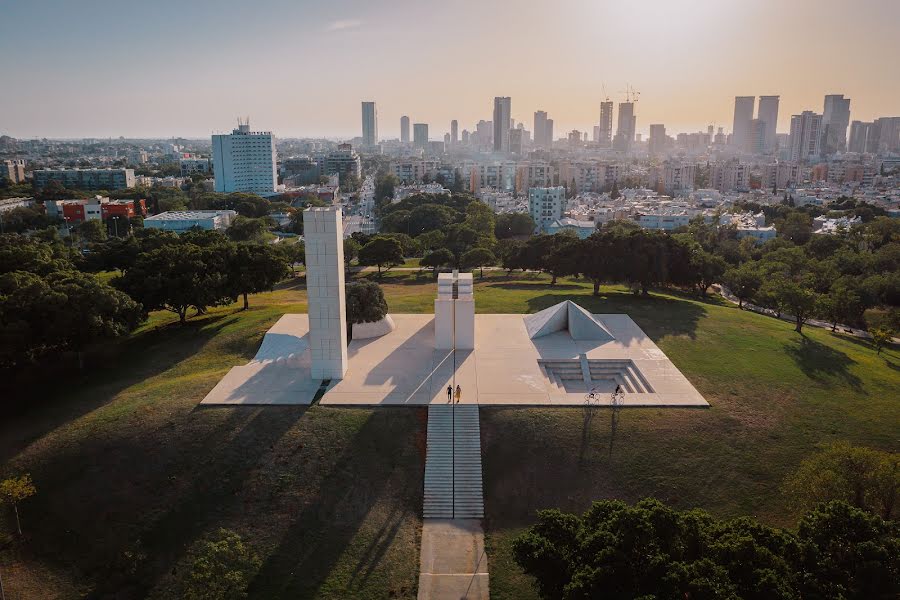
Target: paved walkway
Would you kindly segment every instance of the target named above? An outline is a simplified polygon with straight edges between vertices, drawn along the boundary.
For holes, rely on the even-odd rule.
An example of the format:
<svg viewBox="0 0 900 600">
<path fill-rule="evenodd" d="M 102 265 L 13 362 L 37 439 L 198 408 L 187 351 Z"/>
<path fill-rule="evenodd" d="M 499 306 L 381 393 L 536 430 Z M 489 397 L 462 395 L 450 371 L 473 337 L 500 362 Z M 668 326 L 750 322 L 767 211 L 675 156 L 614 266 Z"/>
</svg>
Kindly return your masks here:
<svg viewBox="0 0 900 600">
<path fill-rule="evenodd" d="M 420 557 L 419 600 L 458 600 L 462 599 L 487 600 L 489 596 L 487 559 L 484 548 L 484 535 L 481 523 L 484 514 L 480 438 L 479 409 L 477 405 L 455 404 L 430 404 L 428 415 L 426 460 L 424 488 L 424 515 Z"/>
<path fill-rule="evenodd" d="M 484 548 L 484 536 L 480 519 L 434 519 L 426 518 L 423 523 L 421 546 L 418 600 L 489 600 L 489 580 L 487 558 Z"/>
</svg>

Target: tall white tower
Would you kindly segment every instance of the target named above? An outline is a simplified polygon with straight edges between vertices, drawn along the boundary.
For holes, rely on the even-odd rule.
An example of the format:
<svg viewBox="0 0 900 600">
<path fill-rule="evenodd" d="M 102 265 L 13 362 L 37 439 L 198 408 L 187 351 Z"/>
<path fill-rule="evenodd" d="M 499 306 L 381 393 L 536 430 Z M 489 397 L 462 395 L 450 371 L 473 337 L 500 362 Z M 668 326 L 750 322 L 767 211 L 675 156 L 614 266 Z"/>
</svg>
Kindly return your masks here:
<svg viewBox="0 0 900 600">
<path fill-rule="evenodd" d="M 303 211 L 311 361 L 311 378 L 316 379 L 343 379 L 348 364 L 345 296 L 342 216 L 339 207 L 314 207 Z"/>
</svg>

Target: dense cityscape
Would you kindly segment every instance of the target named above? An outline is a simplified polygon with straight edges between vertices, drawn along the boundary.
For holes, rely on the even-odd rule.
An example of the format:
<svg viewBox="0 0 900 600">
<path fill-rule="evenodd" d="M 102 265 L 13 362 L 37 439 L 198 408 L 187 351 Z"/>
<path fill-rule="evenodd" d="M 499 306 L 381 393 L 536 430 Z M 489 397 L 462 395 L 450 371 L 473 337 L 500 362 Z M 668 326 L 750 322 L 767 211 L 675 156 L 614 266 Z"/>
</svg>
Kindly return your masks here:
<svg viewBox="0 0 900 600">
<path fill-rule="evenodd" d="M 890 75 L 900 9 L 894 3 L 758 2 L 515 2 L 383 3 L 161 2 L 157 5 L 14 4 L 0 17 L 0 45 L 14 60 L 0 106 L 0 600 L 51 598 L 235 600 L 242 598 L 620 600 L 889 600 L 900 596 L 900 80 Z M 44 25 L 37 43 L 26 24 Z"/>
</svg>

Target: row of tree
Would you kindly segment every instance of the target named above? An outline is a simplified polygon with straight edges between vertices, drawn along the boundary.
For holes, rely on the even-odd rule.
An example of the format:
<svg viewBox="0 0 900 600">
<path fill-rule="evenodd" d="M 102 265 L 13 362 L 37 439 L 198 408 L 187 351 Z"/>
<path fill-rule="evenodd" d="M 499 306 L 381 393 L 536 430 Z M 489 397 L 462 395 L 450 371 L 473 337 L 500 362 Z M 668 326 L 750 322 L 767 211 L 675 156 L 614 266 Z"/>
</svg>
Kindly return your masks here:
<svg viewBox="0 0 900 600">
<path fill-rule="evenodd" d="M 803 514 L 795 531 L 777 530 L 748 517 L 720 521 L 702 510 L 678 511 L 650 498 L 631 506 L 614 500 L 595 502 L 584 515 L 567 514 L 555 509 L 539 511 L 537 522 L 514 541 L 514 555 L 521 568 L 534 577 L 541 596 L 546 599 L 631 598 L 723 598 L 796 599 L 805 598 L 888 599 L 900 595 L 900 527 L 894 519 L 896 501 L 900 492 L 900 458 L 897 454 L 836 442 L 809 456 L 787 480 L 783 489 L 790 503 Z"/>
</svg>

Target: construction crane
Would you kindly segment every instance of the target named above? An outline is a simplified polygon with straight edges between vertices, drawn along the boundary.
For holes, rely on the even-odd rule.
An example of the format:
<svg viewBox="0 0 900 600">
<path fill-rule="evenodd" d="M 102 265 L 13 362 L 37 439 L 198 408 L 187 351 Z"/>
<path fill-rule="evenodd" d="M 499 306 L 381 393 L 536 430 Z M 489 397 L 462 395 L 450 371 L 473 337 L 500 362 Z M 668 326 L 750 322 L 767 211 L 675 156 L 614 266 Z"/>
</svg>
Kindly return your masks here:
<svg viewBox="0 0 900 600">
<path fill-rule="evenodd" d="M 635 103 L 639 100 L 640 92 L 635 89 L 630 84 L 626 84 L 626 90 L 620 90 L 619 93 L 625 94 L 626 98 L 626 102 Z"/>
</svg>

